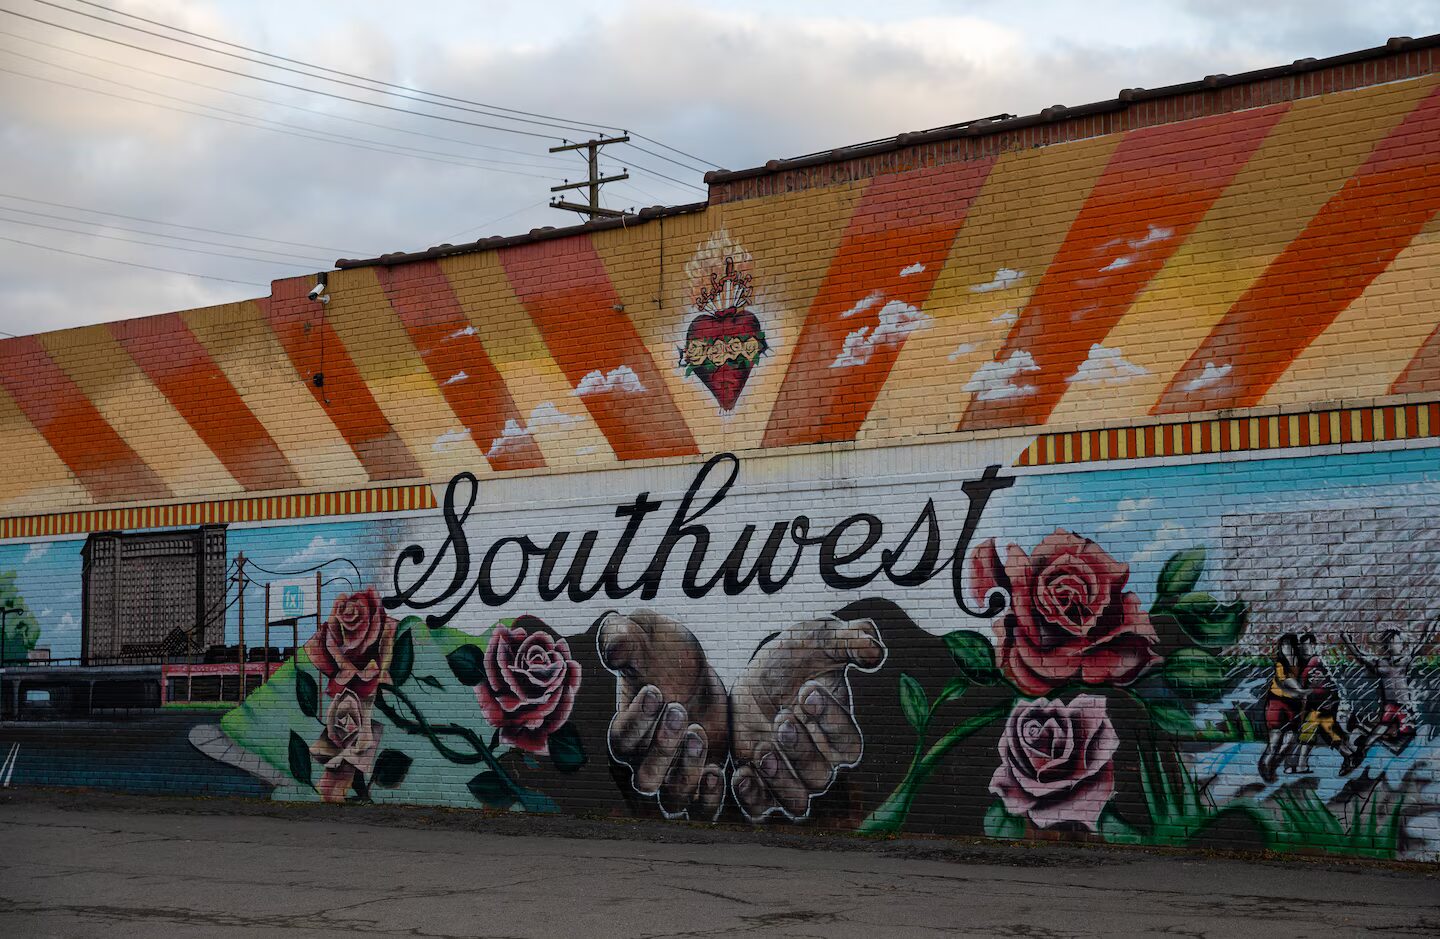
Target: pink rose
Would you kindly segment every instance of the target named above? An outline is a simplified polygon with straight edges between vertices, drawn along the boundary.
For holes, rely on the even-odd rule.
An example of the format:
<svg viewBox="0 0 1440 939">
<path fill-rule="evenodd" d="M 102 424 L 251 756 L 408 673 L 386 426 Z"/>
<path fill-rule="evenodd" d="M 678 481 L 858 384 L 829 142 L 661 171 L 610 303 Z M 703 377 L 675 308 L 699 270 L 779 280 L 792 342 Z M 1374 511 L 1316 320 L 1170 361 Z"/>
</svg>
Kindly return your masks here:
<svg viewBox="0 0 1440 939">
<path fill-rule="evenodd" d="M 327 693 L 332 696 L 347 688 L 366 698 L 373 696 L 380 682 L 385 679 L 392 651 L 396 621 L 387 615 L 377 591 L 372 587 L 360 593 L 339 596 L 335 601 L 331 615 L 304 646 L 307 655 L 320 672 L 328 677 Z"/>
<path fill-rule="evenodd" d="M 382 727 L 371 719 L 372 700 L 360 698 L 353 690 L 346 688 L 333 698 L 326 716 L 324 733 L 310 748 L 311 754 L 325 769 L 315 787 L 324 801 L 343 802 L 358 773 L 371 774 L 375 761 Z"/>
<path fill-rule="evenodd" d="M 1076 822 L 1093 831 L 1115 790 L 1113 760 L 1119 741 L 1106 712 L 1105 698 L 1081 693 L 1068 704 L 1043 698 L 1019 702 L 1009 716 L 999 745 L 1001 764 L 992 777 L 990 791 L 1001 798 L 1010 815 L 1024 816 L 1042 829 L 1064 822 Z"/>
<path fill-rule="evenodd" d="M 1135 593 L 1125 592 L 1129 569 L 1092 541 L 1059 528 L 1037 545 L 1031 555 L 1011 544 L 1002 566 L 993 538 L 979 545 L 969 560 L 976 591 L 982 599 L 998 586 L 1010 595 L 1009 609 L 995 624 L 1000 666 L 1025 695 L 1041 695 L 1075 679 L 1091 684 L 1126 684 L 1160 661 L 1153 648 L 1158 638 Z"/>
<path fill-rule="evenodd" d="M 476 696 L 487 721 L 500 732 L 500 740 L 521 749 L 538 754 L 548 754 L 548 737 L 568 720 L 581 679 L 581 665 L 572 660 L 567 642 L 545 631 L 545 624 L 535 617 L 520 617 L 512 627 L 496 626 L 484 658 L 486 681 L 476 686 Z"/>
</svg>

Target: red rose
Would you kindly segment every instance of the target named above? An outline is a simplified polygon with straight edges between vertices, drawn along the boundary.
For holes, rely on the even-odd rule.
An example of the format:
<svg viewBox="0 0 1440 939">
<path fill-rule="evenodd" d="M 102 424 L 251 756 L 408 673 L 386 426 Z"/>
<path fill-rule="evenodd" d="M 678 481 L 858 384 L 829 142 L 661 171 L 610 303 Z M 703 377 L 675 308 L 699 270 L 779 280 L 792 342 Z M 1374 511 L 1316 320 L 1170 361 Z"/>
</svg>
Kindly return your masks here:
<svg viewBox="0 0 1440 939">
<path fill-rule="evenodd" d="M 1025 817 L 1042 829 L 1064 822 L 1075 822 L 1095 831 L 1100 815 L 1115 792 L 1113 759 L 1119 740 L 1106 712 L 1106 699 L 1097 695 L 1080 694 L 1068 704 L 1043 698 L 1018 703 L 1008 718 L 1000 743 L 1001 766 L 994 772 L 989 790 L 1001 798 L 1009 814 Z"/>
<path fill-rule="evenodd" d="M 496 626 L 485 654 L 486 681 L 476 686 L 477 699 L 488 722 L 500 732 L 500 740 L 521 749 L 538 754 L 548 754 L 548 737 L 568 720 L 581 679 L 581 665 L 572 660 L 567 642 L 543 630 L 544 623 L 534 617 L 523 617 L 512 627 Z M 530 624 L 531 632 L 520 623 Z"/>
<path fill-rule="evenodd" d="M 311 755 L 322 764 L 324 771 L 315 786 L 323 800 L 329 802 L 343 802 L 357 775 L 361 773 L 368 775 L 373 769 L 382 729 L 381 725 L 371 720 L 372 699 L 362 699 L 347 687 L 333 698 L 326 717 L 324 734 L 310 748 Z"/>
<path fill-rule="evenodd" d="M 361 593 L 339 596 L 334 603 L 331 615 L 304 646 L 307 655 L 320 672 L 328 677 L 327 692 L 331 697 L 348 688 L 364 699 L 373 696 L 380 682 L 385 679 L 392 651 L 396 621 L 387 615 L 377 591 L 372 587 Z"/>
<path fill-rule="evenodd" d="M 1135 593 L 1124 591 L 1130 570 L 1090 539 L 1059 529 L 1039 543 L 1030 555 L 1011 544 L 1002 566 L 993 538 L 979 545 L 969 560 L 977 594 L 982 598 L 997 588 L 1003 588 L 1010 596 L 1007 612 L 995 622 L 1000 665 L 1014 684 L 1027 695 L 1041 695 L 1076 679 L 1091 684 L 1127 684 L 1160 660 L 1152 649 L 1158 638 Z"/>
</svg>

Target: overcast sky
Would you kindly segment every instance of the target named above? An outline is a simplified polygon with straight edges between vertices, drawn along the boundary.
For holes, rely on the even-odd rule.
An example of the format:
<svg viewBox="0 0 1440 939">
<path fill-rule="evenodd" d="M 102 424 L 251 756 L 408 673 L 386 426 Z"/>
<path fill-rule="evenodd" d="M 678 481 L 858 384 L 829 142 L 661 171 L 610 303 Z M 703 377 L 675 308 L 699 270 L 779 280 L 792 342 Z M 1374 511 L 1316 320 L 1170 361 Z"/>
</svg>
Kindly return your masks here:
<svg viewBox="0 0 1440 939">
<path fill-rule="evenodd" d="M 578 159 L 548 156 L 553 140 L 474 127 L 479 122 L 575 139 L 590 121 L 626 128 L 728 169 L 1001 112 L 1019 113 L 1113 97 L 1124 86 L 1150 87 L 1379 45 L 1389 36 L 1440 33 L 1440 2 L 1409 2 L 1116 2 L 761 0 L 428 2 L 403 5 L 387 0 L 0 0 L 0 105 L 0 331 L 19 334 L 265 295 L 271 278 L 326 269 L 335 260 L 574 222 L 575 216 L 546 207 L 550 185 L 583 175 Z M 567 131 L 408 101 L 257 65 L 99 21 L 101 17 L 206 46 L 206 41 L 105 11 L 104 7 L 332 69 L 501 107 L 560 116 Z M 606 204 L 618 208 L 702 200 L 701 162 L 636 141 L 691 168 L 617 146 L 610 163 L 629 166 L 633 181 L 606 188 Z M 266 83 L 74 33 L 76 29 L 270 80 Z M 444 121 L 295 90 L 274 81 L 452 119 Z M 149 271 L 76 254 L 183 272 Z"/>
</svg>

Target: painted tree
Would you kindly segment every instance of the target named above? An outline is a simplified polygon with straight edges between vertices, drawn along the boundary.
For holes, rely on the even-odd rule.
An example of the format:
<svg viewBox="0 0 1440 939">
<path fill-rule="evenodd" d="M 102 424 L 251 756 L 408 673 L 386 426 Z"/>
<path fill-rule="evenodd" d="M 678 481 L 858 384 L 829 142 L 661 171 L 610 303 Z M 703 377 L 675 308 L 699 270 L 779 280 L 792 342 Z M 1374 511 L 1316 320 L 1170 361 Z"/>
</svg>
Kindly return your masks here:
<svg viewBox="0 0 1440 939">
<path fill-rule="evenodd" d="M 30 650 L 34 649 L 40 637 L 40 627 L 33 613 L 26 604 L 18 588 L 18 573 L 14 571 L 0 572 L 0 610 L 11 610 L 4 617 L 4 631 L 2 651 L 4 660 L 24 659 Z"/>
</svg>

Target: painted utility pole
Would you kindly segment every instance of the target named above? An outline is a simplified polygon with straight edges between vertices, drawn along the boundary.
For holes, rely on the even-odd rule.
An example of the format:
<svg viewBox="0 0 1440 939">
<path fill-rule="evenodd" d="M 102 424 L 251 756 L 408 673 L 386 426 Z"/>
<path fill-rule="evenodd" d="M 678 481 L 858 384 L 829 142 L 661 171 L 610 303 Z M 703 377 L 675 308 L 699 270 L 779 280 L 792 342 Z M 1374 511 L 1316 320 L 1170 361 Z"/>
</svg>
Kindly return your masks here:
<svg viewBox="0 0 1440 939">
<path fill-rule="evenodd" d="M 601 178 L 598 161 L 600 149 L 606 145 L 629 142 L 630 137 L 625 135 L 613 138 L 593 139 L 582 143 L 566 144 L 548 149 L 552 153 L 583 150 L 587 151 L 588 179 L 551 187 L 551 193 L 577 189 L 588 189 L 588 204 L 573 203 L 560 198 L 550 202 L 551 207 L 581 213 L 591 219 L 621 217 L 626 214 L 622 211 L 603 208 L 599 204 L 600 187 L 605 183 L 621 181 L 630 178 L 627 170 L 619 174 Z"/>
</svg>

